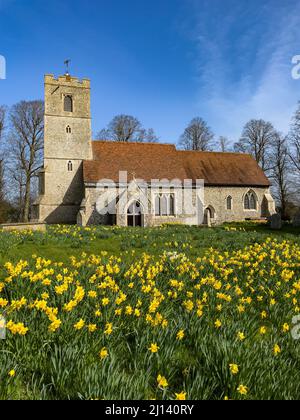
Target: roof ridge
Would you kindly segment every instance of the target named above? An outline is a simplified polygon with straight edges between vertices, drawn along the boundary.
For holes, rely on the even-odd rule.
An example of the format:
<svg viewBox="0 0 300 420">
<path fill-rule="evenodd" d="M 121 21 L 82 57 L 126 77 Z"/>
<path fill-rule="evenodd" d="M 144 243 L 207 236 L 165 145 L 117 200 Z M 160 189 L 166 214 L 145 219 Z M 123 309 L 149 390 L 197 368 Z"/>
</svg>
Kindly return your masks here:
<svg viewBox="0 0 300 420">
<path fill-rule="evenodd" d="M 174 147 L 177 151 L 176 146 L 174 143 L 170 143 L 152 142 L 137 142 L 139 141 L 132 142 L 134 141 L 126 142 L 120 142 L 112 140 L 105 140 L 101 139 L 103 140 L 92 140 L 92 143 L 96 143 L 115 144 L 119 144 L 134 145 L 132 144 L 139 145 L 154 145 L 165 146 L 169 146 Z"/>
<path fill-rule="evenodd" d="M 110 144 L 135 145 L 139 145 L 143 146 L 147 145 L 158 146 L 168 146 L 174 148 L 177 152 L 182 153 L 192 153 L 199 154 L 197 153 L 208 154 L 229 155 L 248 156 L 252 157 L 251 154 L 247 153 L 237 152 L 231 151 L 233 152 L 212 151 L 190 150 L 186 150 L 178 149 L 176 144 L 172 143 L 152 142 L 140 142 L 136 141 L 124 142 L 120 142 L 112 140 L 105 140 L 101 139 L 103 140 L 92 140 L 92 143 Z"/>
<path fill-rule="evenodd" d="M 196 153 L 211 154 L 228 155 L 234 155 L 251 156 L 252 158 L 251 154 L 247 153 L 237 152 L 230 152 L 214 151 L 210 151 L 192 150 L 179 150 L 177 149 L 178 152 L 183 153 Z"/>
</svg>

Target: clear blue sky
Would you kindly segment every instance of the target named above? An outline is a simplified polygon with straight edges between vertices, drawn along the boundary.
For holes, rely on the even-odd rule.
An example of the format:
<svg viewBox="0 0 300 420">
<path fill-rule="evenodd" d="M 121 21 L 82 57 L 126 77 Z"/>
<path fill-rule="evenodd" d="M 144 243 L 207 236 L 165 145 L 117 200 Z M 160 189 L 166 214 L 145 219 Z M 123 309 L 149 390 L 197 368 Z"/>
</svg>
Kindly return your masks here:
<svg viewBox="0 0 300 420">
<path fill-rule="evenodd" d="M 73 75 L 90 78 L 92 82 L 92 97 L 93 131 L 97 131 L 106 125 L 114 115 L 121 113 L 131 114 L 138 117 L 146 127 L 153 127 L 163 142 L 176 142 L 188 122 L 196 115 L 205 119 L 217 135 L 225 135 L 236 141 L 243 126 L 250 118 L 261 117 L 271 121 L 279 130 L 286 131 L 292 114 L 300 97 L 300 82 L 291 79 L 292 57 L 300 52 L 300 2 L 295 0 L 134 0 L 52 0 L 48 2 L 40 0 L 0 0 L 0 54 L 7 58 L 7 80 L 0 80 L 0 103 L 10 105 L 22 99 L 29 100 L 43 97 L 43 76 L 46 72 L 58 75 L 64 72 L 64 59 L 72 58 L 71 71 Z"/>
</svg>

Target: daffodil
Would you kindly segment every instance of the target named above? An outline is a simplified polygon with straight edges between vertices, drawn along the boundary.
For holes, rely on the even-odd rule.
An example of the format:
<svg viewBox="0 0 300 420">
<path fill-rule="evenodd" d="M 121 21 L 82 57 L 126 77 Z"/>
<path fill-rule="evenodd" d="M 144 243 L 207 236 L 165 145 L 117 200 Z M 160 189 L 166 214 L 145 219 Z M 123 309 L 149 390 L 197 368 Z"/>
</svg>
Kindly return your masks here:
<svg viewBox="0 0 300 420">
<path fill-rule="evenodd" d="M 267 332 L 267 328 L 264 326 L 262 326 L 259 331 L 259 332 L 261 335 L 265 335 Z"/>
<path fill-rule="evenodd" d="M 80 319 L 74 326 L 75 329 L 77 330 L 81 330 L 83 329 L 85 325 L 85 321 L 82 319 Z"/>
<path fill-rule="evenodd" d="M 152 353 L 157 353 L 159 349 L 158 345 L 154 343 L 152 343 L 149 348 L 148 350 Z"/>
<path fill-rule="evenodd" d="M 237 387 L 237 392 L 241 395 L 245 396 L 247 395 L 249 390 L 248 389 L 247 387 L 243 385 L 239 385 L 238 389 Z"/>
<path fill-rule="evenodd" d="M 186 392 L 182 392 L 180 393 L 175 393 L 176 399 L 177 400 L 186 400 L 187 393 Z"/>
<path fill-rule="evenodd" d="M 99 355 L 100 359 L 103 360 L 108 357 L 108 353 L 109 354 L 107 349 L 108 348 L 104 347 L 100 350 Z"/>
<path fill-rule="evenodd" d="M 89 332 L 92 333 L 96 331 L 97 329 L 97 325 L 95 324 L 89 324 L 88 327 Z"/>
<path fill-rule="evenodd" d="M 110 301 L 108 298 L 103 298 L 102 300 L 102 304 L 104 307 L 109 305 Z"/>
<path fill-rule="evenodd" d="M 237 337 L 239 341 L 244 341 L 246 338 L 245 334 L 242 332 L 238 332 Z"/>
<path fill-rule="evenodd" d="M 290 326 L 286 323 L 285 323 L 282 328 L 282 330 L 285 334 L 286 333 L 290 331 Z"/>
<path fill-rule="evenodd" d="M 239 372 L 239 366 L 236 364 L 231 364 L 229 365 L 230 371 L 233 375 L 237 375 Z"/>
<path fill-rule="evenodd" d="M 281 353 L 281 349 L 279 345 L 277 343 L 274 347 L 274 355 L 277 356 Z"/>
<path fill-rule="evenodd" d="M 222 322 L 218 319 L 217 319 L 214 324 L 217 329 L 220 329 L 222 326 Z"/>
<path fill-rule="evenodd" d="M 105 329 L 104 334 L 107 335 L 111 335 L 113 331 L 113 324 L 111 323 L 107 323 Z"/>
<path fill-rule="evenodd" d="M 158 375 L 157 379 L 158 387 L 161 388 L 166 388 L 168 387 L 168 383 L 166 378 L 164 376 L 160 375 Z"/>
<path fill-rule="evenodd" d="M 185 334 L 184 330 L 180 330 L 177 334 L 176 339 L 179 341 L 183 340 L 184 336 L 185 338 Z"/>
<path fill-rule="evenodd" d="M 62 321 L 56 318 L 55 318 L 51 324 L 50 324 L 48 328 L 50 332 L 55 332 L 61 327 Z"/>
<path fill-rule="evenodd" d="M 261 317 L 262 319 L 266 319 L 267 317 L 267 312 L 266 311 L 262 311 L 261 313 Z"/>
</svg>

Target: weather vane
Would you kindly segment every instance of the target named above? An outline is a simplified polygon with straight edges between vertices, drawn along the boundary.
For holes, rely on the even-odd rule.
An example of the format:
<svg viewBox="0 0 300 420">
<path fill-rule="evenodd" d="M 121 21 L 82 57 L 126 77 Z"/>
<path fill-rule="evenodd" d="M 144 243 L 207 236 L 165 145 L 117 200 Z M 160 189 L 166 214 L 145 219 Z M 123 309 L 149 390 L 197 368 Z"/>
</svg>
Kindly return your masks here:
<svg viewBox="0 0 300 420">
<path fill-rule="evenodd" d="M 66 75 L 68 76 L 70 75 L 69 66 L 71 61 L 72 60 L 68 59 L 64 61 L 64 63 L 66 67 Z"/>
</svg>

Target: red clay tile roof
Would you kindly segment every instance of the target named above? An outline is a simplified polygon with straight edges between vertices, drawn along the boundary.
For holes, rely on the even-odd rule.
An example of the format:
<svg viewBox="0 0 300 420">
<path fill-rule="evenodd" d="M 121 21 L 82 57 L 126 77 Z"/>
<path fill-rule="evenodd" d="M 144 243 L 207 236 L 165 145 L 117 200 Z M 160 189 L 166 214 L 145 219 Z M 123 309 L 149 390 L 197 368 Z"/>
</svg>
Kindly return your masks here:
<svg viewBox="0 0 300 420">
<path fill-rule="evenodd" d="M 254 158 L 247 154 L 209 152 L 180 151 L 176 152 L 182 157 L 184 167 L 189 179 L 204 179 L 206 185 L 216 186 L 219 185 L 224 186 L 228 185 L 233 186 L 266 186 L 266 187 L 270 186 L 270 182 L 262 170 L 257 163 Z"/>
<path fill-rule="evenodd" d="M 84 161 L 84 179 L 88 182 L 97 182 L 102 179 L 109 179 L 115 181 L 119 181 L 119 171 L 127 171 L 129 180 L 133 179 L 133 172 L 136 179 L 142 179 L 149 182 L 153 179 L 172 179 L 176 178 L 185 179 L 186 175 L 183 165 L 174 145 L 170 145 L 145 143 L 128 143 L 96 141 L 92 143 L 94 161 Z"/>
<path fill-rule="evenodd" d="M 149 182 L 153 179 L 166 179 L 170 180 L 177 179 L 190 179 L 194 181 L 198 179 L 204 179 L 206 185 L 217 186 L 247 186 L 268 187 L 270 183 L 263 172 L 252 157 L 248 155 L 229 153 L 177 151 L 174 145 L 155 143 L 123 143 L 103 141 L 92 141 L 93 160 L 87 160 L 83 162 L 84 179 L 85 183 L 96 183 L 105 178 L 117 182 L 119 178 L 119 171 L 128 171 L 128 180 L 137 179 L 142 179 Z"/>
</svg>

